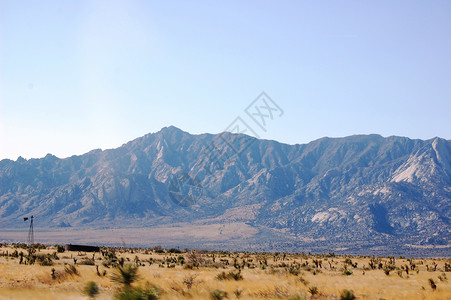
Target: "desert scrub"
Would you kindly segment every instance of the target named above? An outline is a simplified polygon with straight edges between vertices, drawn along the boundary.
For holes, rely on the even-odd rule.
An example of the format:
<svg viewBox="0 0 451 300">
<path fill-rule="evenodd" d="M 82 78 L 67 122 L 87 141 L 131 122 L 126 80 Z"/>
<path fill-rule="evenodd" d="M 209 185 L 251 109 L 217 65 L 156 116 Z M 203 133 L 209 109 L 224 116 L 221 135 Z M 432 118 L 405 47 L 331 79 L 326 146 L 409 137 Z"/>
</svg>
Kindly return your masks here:
<svg viewBox="0 0 451 300">
<path fill-rule="evenodd" d="M 89 297 L 89 298 L 94 299 L 99 293 L 99 288 L 96 282 L 90 281 L 89 281 L 86 285 L 83 292 L 85 292 L 83 293 Z"/>
<path fill-rule="evenodd" d="M 94 259 L 86 258 L 83 259 L 77 264 L 82 265 L 95 265 L 95 263 Z"/>
<path fill-rule="evenodd" d="M 129 265 L 123 266 L 125 267 L 119 266 L 115 269 L 115 271 L 111 276 L 111 280 L 115 282 L 120 283 L 127 287 L 128 286 L 129 286 L 139 278 L 138 272 L 138 268 L 139 267 L 128 264 Z"/>
<path fill-rule="evenodd" d="M 306 298 L 306 297 L 303 293 L 299 292 L 294 294 L 288 299 L 293 300 L 305 300 Z"/>
<path fill-rule="evenodd" d="M 296 276 L 300 274 L 300 265 L 298 264 L 294 264 L 296 265 L 292 265 L 288 268 L 288 272 L 291 274 Z"/>
<path fill-rule="evenodd" d="M 157 286 L 148 284 L 146 287 L 134 287 L 130 285 L 139 279 L 138 270 L 138 266 L 129 264 L 124 266 L 118 266 L 113 274 L 112 273 L 111 280 L 118 283 L 123 285 L 122 289 L 115 294 L 115 299 L 122 300 L 140 300 L 145 299 L 149 300 L 158 299 L 161 291 Z"/>
<path fill-rule="evenodd" d="M 196 275 L 188 275 L 190 276 L 186 276 L 183 280 L 183 282 L 187 287 L 188 289 L 192 289 L 191 288 L 195 283 L 195 278 L 198 276 Z"/>
<path fill-rule="evenodd" d="M 299 279 L 302 284 L 306 286 L 309 284 L 309 281 L 304 278 L 301 276 L 300 275 Z"/>
<path fill-rule="evenodd" d="M 154 300 L 159 299 L 160 293 L 161 295 L 161 290 L 157 287 L 153 285 L 149 285 L 143 288 L 139 287 L 134 287 L 128 286 L 123 289 L 117 293 L 115 294 L 114 298 L 118 300 Z"/>
<path fill-rule="evenodd" d="M 388 264 L 384 266 L 383 269 L 384 273 L 388 276 L 390 273 L 390 271 L 392 271 L 396 269 L 396 266 L 391 264 Z"/>
<path fill-rule="evenodd" d="M 72 276 L 77 275 L 75 276 L 80 276 L 80 274 L 76 266 L 74 265 L 68 265 L 64 267 L 64 270 L 67 275 L 71 275 Z"/>
<path fill-rule="evenodd" d="M 243 290 L 238 288 L 234 290 L 234 295 L 235 293 L 236 298 L 240 298 L 243 293 Z"/>
<path fill-rule="evenodd" d="M 229 273 L 225 273 L 224 271 L 218 274 L 216 277 L 219 280 L 234 280 L 238 281 L 239 280 L 243 280 L 243 277 L 240 271 L 241 270 L 235 272 L 231 271 L 227 272 Z"/>
<path fill-rule="evenodd" d="M 308 290 L 312 297 L 316 296 L 317 294 L 318 296 L 319 291 L 317 287 L 316 286 L 312 286 L 311 288 L 310 286 Z"/>
<path fill-rule="evenodd" d="M 353 291 L 348 289 L 346 289 L 342 291 L 340 295 L 340 300 L 353 300 L 357 298 L 354 295 Z"/>
<path fill-rule="evenodd" d="M 428 279 L 430 285 L 433 291 L 434 289 L 434 292 L 437 288 L 437 287 L 433 279 L 431 278 Z"/>
<path fill-rule="evenodd" d="M 214 289 L 210 294 L 211 299 L 216 300 L 221 300 L 225 298 L 227 298 L 227 292 L 223 291 L 224 290 Z"/>
<path fill-rule="evenodd" d="M 40 253 L 35 255 L 35 259 L 38 260 L 40 265 L 43 266 L 51 266 L 53 265 L 52 256 L 53 255 L 47 254 L 48 255 Z"/>
<path fill-rule="evenodd" d="M 41 262 L 40 260 L 40 265 L 43 266 L 51 266 L 53 265 L 53 261 L 49 258 L 48 257 L 44 258 Z"/>
<path fill-rule="evenodd" d="M 343 272 L 343 274 L 348 276 L 353 274 L 353 272 L 349 269 L 346 268 Z"/>
</svg>

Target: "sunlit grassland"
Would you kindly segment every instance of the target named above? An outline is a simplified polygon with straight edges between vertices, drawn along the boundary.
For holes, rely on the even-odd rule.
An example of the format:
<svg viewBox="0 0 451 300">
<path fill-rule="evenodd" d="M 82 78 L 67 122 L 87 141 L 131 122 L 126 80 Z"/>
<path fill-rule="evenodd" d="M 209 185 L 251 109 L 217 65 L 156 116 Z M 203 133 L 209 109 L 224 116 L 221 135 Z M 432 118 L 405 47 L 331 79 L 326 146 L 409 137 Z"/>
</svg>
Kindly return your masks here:
<svg viewBox="0 0 451 300">
<path fill-rule="evenodd" d="M 88 281 L 95 281 L 101 290 L 96 299 L 111 299 L 123 287 L 110 279 L 117 265 L 131 264 L 138 267 L 138 280 L 132 286 L 152 286 L 158 289 L 160 299 L 210 299 L 213 290 L 220 290 L 226 293 L 229 299 L 295 299 L 296 295 L 310 299 L 340 299 L 340 295 L 344 289 L 352 290 L 357 299 L 451 299 L 451 272 L 445 272 L 445 264 L 451 264 L 450 259 L 427 259 L 352 257 L 329 255 L 313 255 L 273 253 L 247 253 L 184 251 L 173 253 L 160 249 L 102 249 L 105 253 L 95 253 L 94 258 L 92 253 L 76 252 L 65 252 L 57 253 L 56 247 L 49 246 L 34 253 L 42 259 L 49 254 L 51 265 L 41 265 L 39 258 L 32 264 L 28 264 L 28 250 L 24 248 L 15 248 L 11 245 L 3 245 L 0 249 L 0 299 L 88 299 L 82 292 Z M 218 275 L 223 272 L 242 275 L 242 279 L 236 280 L 232 278 L 218 279 Z M 74 264 L 79 273 L 78 275 L 68 274 L 64 269 Z M 429 279 L 433 279 L 437 289 L 432 288 Z M 317 287 L 317 293 L 312 295 L 313 287 Z M 23 253 L 22 263 L 17 255 Z M 374 269 L 369 265 L 372 261 Z"/>
</svg>

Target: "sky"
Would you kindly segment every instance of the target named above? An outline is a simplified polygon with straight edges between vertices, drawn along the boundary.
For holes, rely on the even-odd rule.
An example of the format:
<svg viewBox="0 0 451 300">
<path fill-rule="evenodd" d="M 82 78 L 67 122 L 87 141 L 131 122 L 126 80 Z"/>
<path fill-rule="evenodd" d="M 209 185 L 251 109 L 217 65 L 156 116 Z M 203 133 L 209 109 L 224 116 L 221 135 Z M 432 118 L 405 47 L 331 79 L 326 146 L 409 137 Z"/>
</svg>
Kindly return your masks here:
<svg viewBox="0 0 451 300">
<path fill-rule="evenodd" d="M 396 135 L 425 139 L 436 137 L 451 139 L 451 1 L 124 1 L 32 1 L 0 0 L 0 159 L 37 158 L 50 153 L 62 158 L 100 148 L 105 149 L 117 147 L 128 141 L 171 125 L 194 134 L 207 132 L 218 133 L 231 127 L 238 116 L 258 137 L 291 144 L 306 143 L 325 136 L 334 137 L 375 133 L 384 136 Z M 246 113 L 246 108 L 261 104 L 257 98 L 264 91 L 279 109 L 271 118 L 267 117 L 264 130 Z"/>
</svg>

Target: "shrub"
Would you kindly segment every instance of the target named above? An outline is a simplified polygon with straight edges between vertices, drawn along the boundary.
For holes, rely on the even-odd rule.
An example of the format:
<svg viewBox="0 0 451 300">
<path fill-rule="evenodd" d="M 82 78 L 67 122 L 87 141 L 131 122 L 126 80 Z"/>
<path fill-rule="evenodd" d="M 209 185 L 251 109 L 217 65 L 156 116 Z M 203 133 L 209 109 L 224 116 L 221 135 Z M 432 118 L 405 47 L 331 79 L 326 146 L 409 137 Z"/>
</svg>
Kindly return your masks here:
<svg viewBox="0 0 451 300">
<path fill-rule="evenodd" d="M 346 268 L 343 273 L 343 274 L 348 276 L 353 274 L 353 272 L 349 269 Z"/>
<path fill-rule="evenodd" d="M 59 258 L 57 254 L 57 252 L 53 252 L 53 253 L 49 255 L 50 258 L 55 260 L 59 260 Z"/>
<path fill-rule="evenodd" d="M 216 289 L 210 293 L 211 299 L 216 300 L 221 300 L 225 298 L 227 298 L 227 293 L 224 291 L 217 289 Z"/>
<path fill-rule="evenodd" d="M 48 257 L 44 258 L 44 259 L 40 261 L 40 265 L 43 266 L 51 266 L 53 265 L 53 261 Z"/>
<path fill-rule="evenodd" d="M 340 300 L 353 300 L 357 297 L 355 297 L 353 291 L 348 289 L 346 289 L 342 291 L 340 296 Z"/>
<path fill-rule="evenodd" d="M 187 287 L 189 290 L 195 282 L 196 275 L 189 275 L 184 278 L 183 282 Z"/>
<path fill-rule="evenodd" d="M 235 272 L 231 271 L 227 273 L 223 272 L 225 271 L 222 272 L 215 277 L 219 280 L 242 280 L 243 278 L 240 271 Z"/>
<path fill-rule="evenodd" d="M 84 289 L 84 294 L 91 298 L 95 298 L 98 294 L 99 292 L 99 288 L 97 284 L 95 282 L 91 281 L 89 282 L 88 282 Z"/>
<path fill-rule="evenodd" d="M 295 276 L 299 275 L 300 271 L 300 265 L 293 265 L 291 266 L 290 266 L 288 270 L 290 274 L 295 275 Z"/>
<path fill-rule="evenodd" d="M 123 284 L 125 286 L 130 286 L 131 284 L 132 283 L 138 279 L 138 267 L 129 264 L 123 267 L 122 266 L 118 266 L 115 271 L 116 272 L 112 274 L 111 279 L 116 282 Z"/>
<path fill-rule="evenodd" d="M 182 251 L 176 248 L 170 248 L 168 251 L 168 253 L 182 253 Z"/>
<path fill-rule="evenodd" d="M 84 259 L 83 259 L 77 264 L 82 265 L 95 265 L 95 261 L 92 259 L 86 258 Z"/>
<path fill-rule="evenodd" d="M 437 287 L 433 279 L 431 278 L 427 281 L 429 281 L 430 285 L 433 290 L 436 290 Z"/>
<path fill-rule="evenodd" d="M 235 293 L 236 298 L 240 298 L 243 292 L 241 289 L 237 288 L 238 289 L 234 290 L 234 295 Z"/>
<path fill-rule="evenodd" d="M 303 294 L 299 292 L 300 293 L 297 293 L 291 296 L 290 299 L 291 300 L 304 300 L 306 299 L 304 294 Z"/>
<path fill-rule="evenodd" d="M 315 286 L 313 286 L 309 288 L 309 293 L 313 296 L 317 295 L 319 292 L 317 287 Z"/>
<path fill-rule="evenodd" d="M 194 264 L 193 265 L 193 266 L 198 268 L 200 265 L 201 264 L 205 262 L 205 261 L 202 256 L 202 255 L 199 250 L 198 252 L 196 249 L 196 251 L 192 251 L 187 254 L 187 259 L 188 263 Z"/>
<path fill-rule="evenodd" d="M 447 278 L 446 273 L 442 273 L 442 274 L 438 276 L 438 279 L 441 281 L 447 281 Z"/>
<path fill-rule="evenodd" d="M 57 246 L 57 251 L 58 253 L 62 253 L 65 252 L 65 247 L 61 245 L 57 245 L 56 248 Z"/>
<path fill-rule="evenodd" d="M 159 294 L 160 296 L 161 291 L 158 287 L 151 285 L 148 286 L 144 288 L 136 287 L 132 287 L 130 286 L 126 287 L 121 291 L 115 294 L 115 299 L 122 300 L 154 300 L 159 299 Z"/>
<path fill-rule="evenodd" d="M 396 269 L 396 266 L 391 264 L 388 264 L 383 267 L 384 273 L 388 276 L 390 272 L 391 271 Z"/>
<path fill-rule="evenodd" d="M 59 280 L 64 280 L 68 274 L 65 272 L 61 270 L 55 270 L 53 267 L 50 274 L 52 279 L 52 280 L 56 280 L 61 281 Z"/>
<path fill-rule="evenodd" d="M 445 263 L 444 268 L 445 272 L 451 272 L 451 264 L 447 263 Z"/>
<path fill-rule="evenodd" d="M 64 269 L 65 273 L 72 276 L 74 275 L 78 276 L 80 275 L 78 270 L 76 266 L 74 265 L 68 265 L 64 267 Z"/>
<path fill-rule="evenodd" d="M 35 260 L 36 258 L 39 262 L 41 266 L 51 266 L 53 265 L 52 256 L 50 255 L 48 255 L 40 253 L 35 255 L 34 254 Z"/>
<path fill-rule="evenodd" d="M 299 279 L 303 285 L 304 284 L 306 287 L 309 283 L 308 280 L 307 280 L 301 276 Z"/>
</svg>

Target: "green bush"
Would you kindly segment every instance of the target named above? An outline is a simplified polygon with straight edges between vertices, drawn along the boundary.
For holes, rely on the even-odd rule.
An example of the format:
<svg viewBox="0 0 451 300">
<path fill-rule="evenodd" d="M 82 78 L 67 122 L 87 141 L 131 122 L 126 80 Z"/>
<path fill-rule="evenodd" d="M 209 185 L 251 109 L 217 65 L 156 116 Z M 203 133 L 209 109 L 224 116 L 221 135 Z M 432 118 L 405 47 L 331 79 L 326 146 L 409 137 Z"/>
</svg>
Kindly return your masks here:
<svg viewBox="0 0 451 300">
<path fill-rule="evenodd" d="M 299 292 L 295 294 L 290 297 L 290 300 L 305 300 L 306 298 L 304 294 Z"/>
<path fill-rule="evenodd" d="M 129 286 L 124 288 L 123 290 L 115 294 L 115 299 L 120 300 L 154 300 L 159 299 L 159 296 L 161 292 L 160 289 L 155 286 L 151 285 L 148 286 L 144 288 L 137 287 L 133 287 Z"/>
<path fill-rule="evenodd" d="M 51 266 L 53 265 L 52 256 L 48 254 L 48 255 L 41 253 L 34 255 L 35 257 L 39 262 L 41 266 Z"/>
<path fill-rule="evenodd" d="M 343 290 L 340 296 L 340 300 L 354 300 L 356 297 L 355 298 L 354 294 L 352 290 L 344 289 L 346 290 Z"/>
<path fill-rule="evenodd" d="M 384 266 L 383 269 L 384 273 L 388 276 L 390 273 L 390 271 L 392 271 L 396 269 L 396 266 L 391 264 L 388 264 Z"/>
<path fill-rule="evenodd" d="M 219 280 L 234 280 L 238 281 L 239 280 L 243 280 L 243 276 L 242 276 L 240 271 L 235 272 L 231 271 L 227 273 L 223 272 L 222 272 L 215 277 Z"/>
<path fill-rule="evenodd" d="M 293 265 L 289 267 L 288 272 L 291 274 L 296 276 L 300 274 L 300 265 Z"/>
<path fill-rule="evenodd" d="M 95 298 L 99 293 L 99 288 L 97 284 L 95 282 L 91 281 L 89 282 L 88 282 L 84 289 L 84 294 L 91 298 Z"/>
<path fill-rule="evenodd" d="M 349 269 L 346 268 L 343 273 L 343 274 L 348 276 L 353 274 L 353 272 Z"/>
<path fill-rule="evenodd" d="M 182 253 L 182 251 L 176 248 L 170 248 L 168 251 L 168 253 Z"/>
<path fill-rule="evenodd" d="M 234 291 L 234 295 L 235 293 L 236 298 L 240 298 L 243 292 L 242 290 L 238 288 L 239 289 L 235 289 Z"/>
<path fill-rule="evenodd" d="M 210 297 L 211 295 L 211 299 L 216 300 L 221 300 L 225 298 L 227 298 L 227 293 L 224 291 L 217 289 L 215 289 L 215 290 L 211 292 Z"/>
<path fill-rule="evenodd" d="M 53 261 L 48 257 L 44 258 L 44 259 L 40 261 L 40 265 L 43 266 L 51 266 L 53 265 Z"/>
<path fill-rule="evenodd" d="M 135 281 L 139 278 L 138 273 L 138 267 L 129 264 L 123 267 L 119 266 L 116 268 L 115 273 L 112 274 L 111 279 L 116 282 L 123 284 L 125 286 L 129 286 Z"/>
</svg>

